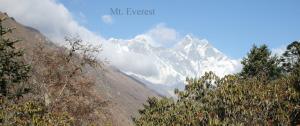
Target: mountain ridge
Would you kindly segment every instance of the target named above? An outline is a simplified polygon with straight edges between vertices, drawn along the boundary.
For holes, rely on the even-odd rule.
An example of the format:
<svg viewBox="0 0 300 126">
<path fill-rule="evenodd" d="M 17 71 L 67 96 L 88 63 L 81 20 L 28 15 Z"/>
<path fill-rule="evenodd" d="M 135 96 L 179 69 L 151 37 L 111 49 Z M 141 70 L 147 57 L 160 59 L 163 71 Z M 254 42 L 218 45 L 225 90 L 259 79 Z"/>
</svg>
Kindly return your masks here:
<svg viewBox="0 0 300 126">
<path fill-rule="evenodd" d="M 103 125 L 107 123 L 114 125 L 123 126 L 134 125 L 131 117 L 138 117 L 138 110 L 142 108 L 148 97 L 154 96 L 159 97 L 157 93 L 144 86 L 140 82 L 133 79 L 121 72 L 117 69 L 104 64 L 101 69 L 94 69 L 90 67 L 86 67 L 83 69 L 89 77 L 94 78 L 95 82 L 92 92 L 103 101 L 108 101 L 106 106 L 102 108 L 105 114 L 101 116 L 101 120 L 96 121 Z M 43 44 L 45 50 L 50 51 L 47 53 L 54 53 L 61 49 L 67 49 L 58 46 L 42 34 L 36 29 L 31 27 L 25 26 L 17 22 L 10 17 L 2 24 L 6 27 L 15 28 L 15 30 L 8 36 L 13 38 L 23 40 L 16 44 L 16 48 L 24 50 L 24 59 L 26 63 L 31 64 L 33 63 L 33 58 L 36 54 L 35 49 L 38 45 Z M 31 74 L 32 72 L 32 80 L 36 86 L 41 86 L 37 85 L 44 82 L 39 82 L 38 75 L 42 74 L 44 67 L 48 67 L 43 64 L 36 64 L 32 66 Z M 7 17 L 9 16 L 5 13 L 0 12 L 0 18 Z M 89 104 L 95 104 L 95 101 L 88 101 Z"/>
<path fill-rule="evenodd" d="M 186 77 L 198 77 L 202 75 L 206 72 L 211 71 L 215 72 L 218 76 L 222 76 L 233 73 L 238 72 L 240 64 L 238 60 L 231 59 L 220 51 L 212 46 L 206 39 L 198 39 L 198 38 L 188 34 L 180 40 L 173 46 L 169 48 L 153 46 L 151 43 L 152 39 L 145 35 L 139 35 L 133 38 L 128 40 L 111 38 L 104 46 L 111 44 L 110 46 L 114 46 L 113 51 L 118 52 L 118 54 L 113 55 L 121 55 L 120 59 L 124 58 L 122 63 L 115 62 L 115 59 L 108 57 L 114 66 L 118 68 L 123 72 L 145 83 L 150 87 L 155 90 L 161 90 L 153 87 L 155 87 L 158 85 L 165 87 L 172 87 L 164 92 L 163 94 L 167 94 L 175 88 L 184 87 L 184 82 Z M 112 50 L 103 50 L 108 52 Z M 130 61 L 133 65 L 129 64 Z"/>
</svg>

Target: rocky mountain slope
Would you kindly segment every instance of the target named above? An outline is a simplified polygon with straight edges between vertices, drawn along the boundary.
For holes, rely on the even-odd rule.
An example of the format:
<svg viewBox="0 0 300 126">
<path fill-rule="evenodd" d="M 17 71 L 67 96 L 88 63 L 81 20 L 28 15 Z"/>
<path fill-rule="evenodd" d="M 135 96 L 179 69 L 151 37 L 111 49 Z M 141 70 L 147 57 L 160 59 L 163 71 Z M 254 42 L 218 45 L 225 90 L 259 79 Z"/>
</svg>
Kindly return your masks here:
<svg viewBox="0 0 300 126">
<path fill-rule="evenodd" d="M 149 89 L 144 86 L 138 81 L 129 77 L 121 72 L 117 69 L 103 65 L 101 69 L 93 69 L 87 66 L 84 70 L 88 76 L 94 78 L 95 85 L 92 88 L 93 95 L 98 97 L 108 105 L 103 107 L 104 114 L 101 118 L 110 124 L 115 125 L 133 125 L 131 118 L 138 116 L 138 109 L 140 109 L 149 96 L 158 96 L 156 93 Z M 34 51 L 37 47 L 37 45 L 43 44 L 49 55 L 50 54 L 53 53 L 62 48 L 57 46 L 50 41 L 37 30 L 36 29 L 24 26 L 15 21 L 13 18 L 9 18 L 4 25 L 7 27 L 12 27 L 16 29 L 11 33 L 11 37 L 16 38 L 22 40 L 22 41 L 18 43 L 18 48 L 24 49 L 24 60 L 29 64 L 33 64 L 34 60 L 32 59 L 38 54 Z M 31 72 L 37 87 L 40 82 L 37 75 L 42 74 L 44 67 L 48 67 L 41 64 L 37 64 L 32 66 L 33 68 Z M 5 13 L 0 12 L 0 18 L 7 16 Z M 93 104 L 97 101 L 87 101 L 87 104 Z"/>
</svg>

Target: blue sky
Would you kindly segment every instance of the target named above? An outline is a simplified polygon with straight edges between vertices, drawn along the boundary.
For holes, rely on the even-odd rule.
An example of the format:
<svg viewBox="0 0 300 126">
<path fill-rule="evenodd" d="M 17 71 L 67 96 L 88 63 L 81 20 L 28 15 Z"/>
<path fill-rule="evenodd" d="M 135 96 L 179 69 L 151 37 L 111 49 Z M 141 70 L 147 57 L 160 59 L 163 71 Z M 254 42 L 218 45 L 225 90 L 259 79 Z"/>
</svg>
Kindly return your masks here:
<svg viewBox="0 0 300 126">
<path fill-rule="evenodd" d="M 135 36 L 146 32 L 158 24 L 163 23 L 168 27 L 175 29 L 180 35 L 191 34 L 200 38 L 205 38 L 215 47 L 227 55 L 233 58 L 241 58 L 246 54 L 254 43 L 259 44 L 265 43 L 271 48 L 279 48 L 286 45 L 295 40 L 300 40 L 300 0 L 250 0 L 246 1 L 236 0 L 219 1 L 215 0 L 172 0 L 174 1 L 160 0 L 112 0 L 58 0 L 70 11 L 75 19 L 82 25 L 92 31 L 97 33 L 106 38 L 114 37 L 115 38 L 129 39 Z M 128 8 L 139 9 L 155 9 L 155 15 L 145 15 L 134 16 L 124 15 L 112 15 L 113 23 L 105 23 L 100 19 L 104 15 L 111 14 L 110 8 L 117 8 L 124 9 Z"/>
</svg>

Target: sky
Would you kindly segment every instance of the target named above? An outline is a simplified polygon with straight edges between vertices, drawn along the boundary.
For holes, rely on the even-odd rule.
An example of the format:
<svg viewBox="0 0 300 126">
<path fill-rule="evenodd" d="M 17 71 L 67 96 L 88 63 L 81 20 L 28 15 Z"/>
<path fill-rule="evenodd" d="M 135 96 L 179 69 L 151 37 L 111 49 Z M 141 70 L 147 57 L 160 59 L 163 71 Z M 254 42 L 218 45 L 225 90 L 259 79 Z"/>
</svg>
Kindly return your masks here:
<svg viewBox="0 0 300 126">
<path fill-rule="evenodd" d="M 209 70 L 223 75 L 230 73 L 238 72 L 241 67 L 240 61 L 249 51 L 253 44 L 267 44 L 271 50 L 278 54 L 282 53 L 287 45 L 293 41 L 300 40 L 300 1 L 292 0 L 228 0 L 224 1 L 210 0 L 174 0 L 170 1 L 164 0 L 118 0 L 55 0 L 0 0 L 0 11 L 5 12 L 11 17 L 21 24 L 37 29 L 54 43 L 62 46 L 66 46 L 64 37 L 70 35 L 79 35 L 85 44 L 98 46 L 102 44 L 102 51 L 96 54 L 101 61 L 103 58 L 108 60 L 110 64 L 126 72 L 127 71 L 147 77 L 163 84 L 168 81 L 169 78 L 177 80 L 173 75 L 169 68 L 155 61 L 157 55 L 148 55 L 148 53 L 128 51 L 126 47 L 122 48 L 112 42 L 115 40 L 126 43 L 132 40 L 144 42 L 148 45 L 164 47 L 159 49 L 168 50 L 172 50 L 171 46 L 178 44 L 187 35 L 197 38 L 207 40 L 210 44 L 228 57 L 229 65 L 224 62 L 217 62 L 212 63 L 203 61 L 205 68 L 201 68 L 192 75 L 183 75 L 186 76 L 195 76 Z M 136 60 L 137 58 L 139 62 L 127 62 Z M 188 58 L 186 62 L 192 62 Z M 218 64 L 215 68 L 213 64 Z M 221 66 L 225 64 L 226 68 Z M 160 66 L 164 66 L 162 70 Z"/>
<path fill-rule="evenodd" d="M 139 35 L 147 35 L 155 41 L 154 45 L 168 48 L 174 45 L 188 33 L 198 38 L 208 40 L 211 44 L 230 58 L 237 59 L 244 57 L 251 48 L 253 44 L 259 45 L 266 44 L 273 50 L 277 52 L 282 51 L 284 47 L 293 41 L 300 40 L 300 0 L 228 0 L 224 1 L 210 0 L 171 0 L 173 1 L 161 0 L 96 0 L 0 0 L 0 11 L 6 12 L 20 23 L 37 29 L 54 41 L 60 41 L 67 34 L 79 33 L 84 40 L 97 41 L 105 41 L 110 38 L 125 39 L 131 39 Z M 131 13 L 137 10 L 143 10 L 154 11 L 154 13 L 137 15 Z M 118 14 L 114 11 L 110 10 L 122 9 L 123 15 Z M 130 14 L 126 13 L 129 8 Z"/>
<path fill-rule="evenodd" d="M 282 48 L 291 42 L 296 40 L 300 40 L 300 0 L 242 0 L 228 0 L 224 1 L 210 0 L 175 0 L 171 1 L 153 0 L 104 0 L 58 0 L 57 2 L 62 3 L 70 12 L 76 21 L 81 25 L 85 27 L 89 30 L 106 38 L 115 38 L 130 39 L 142 33 L 148 32 L 152 28 L 160 25 L 175 31 L 179 38 L 187 34 L 191 34 L 200 38 L 206 39 L 215 47 L 230 57 L 235 58 L 240 58 L 246 55 L 253 44 L 267 44 L 271 49 Z M 153 10 L 156 12 L 151 15 L 127 15 L 127 8 L 138 10 Z M 111 9 L 120 8 L 125 14 L 121 15 L 113 14 Z M 172 46 L 172 42 L 165 45 L 161 45 L 167 47 Z"/>
</svg>

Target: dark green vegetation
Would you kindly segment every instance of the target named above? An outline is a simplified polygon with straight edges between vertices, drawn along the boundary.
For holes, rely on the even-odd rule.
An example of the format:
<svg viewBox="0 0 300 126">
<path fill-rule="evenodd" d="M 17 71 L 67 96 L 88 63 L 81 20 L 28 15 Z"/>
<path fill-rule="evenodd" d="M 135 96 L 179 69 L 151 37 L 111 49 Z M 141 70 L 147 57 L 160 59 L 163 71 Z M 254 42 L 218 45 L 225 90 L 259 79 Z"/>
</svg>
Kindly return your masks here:
<svg viewBox="0 0 300 126">
<path fill-rule="evenodd" d="M 11 95 L 19 95 L 24 91 L 21 89 L 15 89 L 17 90 L 17 94 L 12 94 L 10 90 L 8 89 L 13 89 L 10 87 L 21 87 L 19 86 L 15 86 L 16 84 L 20 86 L 22 82 L 27 80 L 28 76 L 29 68 L 30 67 L 20 60 L 20 58 L 23 54 L 22 51 L 16 50 L 14 46 L 14 44 L 18 42 L 18 40 L 13 40 L 9 38 L 5 37 L 6 34 L 11 33 L 13 29 L 3 27 L 2 24 L 4 19 L 0 19 L 0 94 L 4 96 L 9 96 L 14 97 Z"/>
<path fill-rule="evenodd" d="M 36 100 L 24 101 L 20 100 L 23 95 L 30 92 L 30 90 L 27 79 L 29 78 L 29 73 L 30 67 L 22 61 L 23 52 L 16 49 L 15 44 L 20 40 L 13 40 L 6 36 L 14 30 L 10 28 L 5 28 L 2 24 L 5 18 L 2 19 L 0 19 L 0 124 L 3 125 L 47 125 L 56 124 L 60 125 L 65 124 L 71 124 L 72 120 L 67 114 L 59 113 L 53 113 L 46 110 L 46 106 L 42 103 Z"/>
<path fill-rule="evenodd" d="M 296 41 L 288 45 L 286 52 L 281 57 L 273 56 L 266 45 L 258 46 L 253 46 L 247 56 L 242 60 L 243 68 L 240 73 L 233 75 L 228 75 L 222 78 L 217 77 L 214 73 L 209 72 L 199 78 L 187 78 L 187 84 L 184 91 L 174 90 L 179 99 L 175 100 L 168 98 L 149 98 L 143 109 L 139 111 L 142 116 L 134 119 L 136 125 L 164 126 L 179 125 L 222 125 L 295 125 L 300 124 L 300 68 L 300 42 Z"/>
</svg>

